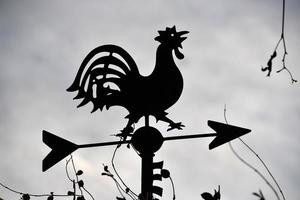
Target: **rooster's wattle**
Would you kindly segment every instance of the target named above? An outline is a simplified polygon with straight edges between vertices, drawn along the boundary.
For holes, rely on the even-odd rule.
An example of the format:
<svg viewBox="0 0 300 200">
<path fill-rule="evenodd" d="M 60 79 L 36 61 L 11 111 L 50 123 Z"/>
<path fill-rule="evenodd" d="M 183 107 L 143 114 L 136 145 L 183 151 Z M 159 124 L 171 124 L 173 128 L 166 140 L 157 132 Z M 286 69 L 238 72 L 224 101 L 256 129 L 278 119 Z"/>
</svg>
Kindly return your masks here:
<svg viewBox="0 0 300 200">
<path fill-rule="evenodd" d="M 168 118 L 165 111 L 175 103 L 179 98 L 183 89 L 183 78 L 173 59 L 173 52 L 179 60 L 185 58 L 178 48 L 182 48 L 181 44 L 187 37 L 181 37 L 189 31 L 177 32 L 175 26 L 162 31 L 158 31 L 159 35 L 154 39 L 160 43 L 157 49 L 156 56 L 156 63 L 153 72 L 148 76 L 142 76 L 139 72 L 136 64 L 132 58 L 125 50 L 118 46 L 114 45 L 105 45 L 97 47 L 86 56 L 81 65 L 74 81 L 67 91 L 72 92 L 77 91 L 77 96 L 73 99 L 82 99 L 82 102 L 77 106 L 80 107 L 92 101 L 94 107 L 92 111 L 101 110 L 105 107 L 108 109 L 112 106 L 121 106 L 127 109 L 129 113 L 128 117 L 128 122 L 126 126 L 119 135 L 125 139 L 133 130 L 133 124 L 138 122 L 141 117 L 147 118 L 151 115 L 157 119 L 169 123 L 169 130 L 176 129 L 182 129 L 183 126 L 181 122 L 177 123 Z"/>
</svg>

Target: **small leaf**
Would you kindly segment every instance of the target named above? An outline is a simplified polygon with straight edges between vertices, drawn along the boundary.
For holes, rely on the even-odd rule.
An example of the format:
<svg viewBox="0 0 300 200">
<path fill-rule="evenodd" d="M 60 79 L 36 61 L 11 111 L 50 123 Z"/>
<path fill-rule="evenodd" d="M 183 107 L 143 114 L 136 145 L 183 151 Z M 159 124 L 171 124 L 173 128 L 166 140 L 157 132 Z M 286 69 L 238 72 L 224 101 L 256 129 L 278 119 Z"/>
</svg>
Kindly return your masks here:
<svg viewBox="0 0 300 200">
<path fill-rule="evenodd" d="M 78 186 L 80 187 L 84 187 L 84 183 L 83 180 L 79 180 L 81 181 L 78 181 Z"/>
<path fill-rule="evenodd" d="M 30 200 L 30 195 L 28 194 L 23 194 L 22 196 L 22 200 Z"/>
<path fill-rule="evenodd" d="M 213 200 L 213 196 L 209 193 L 207 192 L 205 192 L 201 194 L 202 198 L 205 200 Z"/>
<path fill-rule="evenodd" d="M 83 174 L 83 171 L 82 170 L 78 170 L 76 174 L 77 175 L 79 176 Z"/>
<path fill-rule="evenodd" d="M 116 197 L 117 200 L 127 200 L 123 197 Z"/>
<path fill-rule="evenodd" d="M 257 193 L 255 192 L 251 193 L 255 196 L 259 197 L 261 196 Z"/>
<path fill-rule="evenodd" d="M 164 178 L 169 178 L 170 176 L 170 172 L 168 170 L 164 169 L 162 169 L 161 172 L 161 176 Z"/>
<path fill-rule="evenodd" d="M 107 172 L 109 172 L 108 167 L 106 164 L 104 167 L 104 171 Z"/>
<path fill-rule="evenodd" d="M 127 187 L 125 190 L 126 193 L 129 193 L 130 189 Z"/>
<path fill-rule="evenodd" d="M 49 200 L 53 200 L 53 198 L 54 200 L 53 195 L 50 196 L 46 199 Z"/>
<path fill-rule="evenodd" d="M 261 190 L 259 190 L 259 193 L 253 192 L 252 194 L 255 196 L 259 197 L 259 200 L 265 200 L 265 198 Z"/>
<path fill-rule="evenodd" d="M 68 191 L 67 195 L 69 196 L 73 196 L 75 193 L 71 191 Z"/>
<path fill-rule="evenodd" d="M 103 172 L 102 174 L 101 172 L 101 175 L 106 176 L 113 177 L 113 175 L 112 174 Z"/>
<path fill-rule="evenodd" d="M 53 192 L 50 192 L 51 195 L 46 199 L 49 200 L 53 200 L 54 199 L 53 194 Z"/>
</svg>

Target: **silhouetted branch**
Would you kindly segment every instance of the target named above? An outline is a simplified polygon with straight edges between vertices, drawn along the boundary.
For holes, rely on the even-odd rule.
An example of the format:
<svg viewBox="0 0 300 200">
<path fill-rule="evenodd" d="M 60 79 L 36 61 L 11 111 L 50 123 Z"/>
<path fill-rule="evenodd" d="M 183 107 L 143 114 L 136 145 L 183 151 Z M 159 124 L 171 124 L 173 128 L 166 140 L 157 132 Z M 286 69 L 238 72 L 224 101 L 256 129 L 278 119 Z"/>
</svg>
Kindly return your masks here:
<svg viewBox="0 0 300 200">
<path fill-rule="evenodd" d="M 125 190 L 129 192 L 126 192 L 127 194 L 130 193 L 135 197 L 138 197 L 138 195 L 131 190 L 123 180 L 117 171 L 114 163 L 115 158 L 117 150 L 118 150 L 120 146 L 117 146 L 114 151 L 113 154 L 111 161 L 112 166 L 114 171 L 118 178 L 126 189 Z"/>
<path fill-rule="evenodd" d="M 254 167 L 239 156 L 232 146 L 230 141 L 229 144 L 230 148 L 236 157 L 247 166 L 253 170 L 261 177 L 272 190 L 276 196 L 278 200 L 280 200 L 280 199 L 275 189 L 274 188 L 261 172 Z M 240 138 L 238 138 L 242 143 L 245 146 L 256 156 L 263 165 L 272 179 L 275 183 L 281 194 L 284 200 L 285 200 L 285 197 L 280 186 L 279 185 L 271 172 L 265 163 L 259 155 L 245 142 Z M 224 118 L 226 123 L 228 124 L 226 116 L 226 105 L 225 103 L 224 110 Z"/>
<path fill-rule="evenodd" d="M 166 169 L 162 169 L 161 172 L 161 177 L 167 179 L 165 178 L 169 178 L 170 182 L 171 182 L 173 195 L 173 200 L 177 199 L 176 198 L 175 190 L 175 186 L 172 178 L 170 174 L 169 170 Z"/>
<path fill-rule="evenodd" d="M 38 194 L 26 193 L 19 191 L 16 190 L 11 188 L 0 182 L 0 186 L 1 186 L 6 189 L 16 194 L 21 195 L 21 198 L 24 199 L 28 199 L 28 196 L 30 200 L 30 197 L 52 197 L 50 196 L 55 197 L 68 197 L 73 195 L 65 194 L 55 194 L 52 192 L 49 194 Z M 77 196 L 78 198 L 78 195 Z"/>
<path fill-rule="evenodd" d="M 124 189 L 120 184 L 116 178 L 114 178 L 114 175 L 109 171 L 108 166 L 104 165 L 103 164 L 104 168 L 104 171 L 101 175 L 110 177 L 114 182 L 121 196 L 122 197 L 115 197 L 119 200 L 124 200 L 126 199 L 124 193 L 128 195 L 131 199 L 136 200 L 138 199 L 132 194 L 131 194 L 128 188 Z"/>
<path fill-rule="evenodd" d="M 68 170 L 68 165 L 71 160 L 72 157 L 68 158 L 70 159 L 67 159 L 65 167 L 65 171 L 68 179 L 69 179 L 69 181 L 73 182 L 73 181 L 70 176 Z"/>
<path fill-rule="evenodd" d="M 282 20 L 282 28 L 280 38 L 277 43 L 274 50 L 267 63 L 267 67 L 262 67 L 261 70 L 264 71 L 268 71 L 267 76 L 270 76 L 272 69 L 273 64 L 273 60 L 277 55 L 277 50 L 280 43 L 282 42 L 284 52 L 282 58 L 282 68 L 276 71 L 278 73 L 279 73 L 284 70 L 286 70 L 290 76 L 292 83 L 297 82 L 296 78 L 295 80 L 290 70 L 286 67 L 286 60 L 287 50 L 285 38 L 284 32 L 285 22 L 285 0 L 283 0 Z"/>
<path fill-rule="evenodd" d="M 115 166 L 114 160 L 115 160 L 116 153 L 117 151 L 121 146 L 117 146 L 114 151 L 112 156 L 111 163 L 111 164 L 113 168 L 114 172 L 116 175 L 118 179 L 118 181 L 114 176 L 109 170 L 107 165 L 103 165 L 104 167 L 104 171 L 102 174 L 102 175 L 110 177 L 114 181 L 119 192 L 121 196 L 122 197 L 117 197 L 118 200 L 126 199 L 124 194 L 128 195 L 131 199 L 136 200 L 138 199 L 138 195 L 131 190 L 123 180 L 119 174 Z M 120 180 L 121 184 L 119 182 Z"/>
<path fill-rule="evenodd" d="M 111 177 L 114 182 L 115 183 L 118 190 L 123 199 L 125 199 L 125 195 L 124 197 L 123 192 L 127 192 L 126 191 L 122 189 L 122 188 L 116 179 L 115 179 L 113 174 L 108 170 L 108 166 L 107 166 L 103 164 L 104 168 L 104 172 L 105 171 L 104 173 L 103 171 L 101 175 Z M 119 198 L 118 196 L 117 199 Z"/>
<path fill-rule="evenodd" d="M 177 199 L 176 198 L 175 190 L 175 186 L 172 178 L 170 176 L 169 178 L 171 182 L 173 194 L 173 200 Z"/>
<path fill-rule="evenodd" d="M 257 169 L 247 162 L 242 158 L 237 153 L 232 146 L 231 142 L 229 142 L 229 145 L 231 150 L 238 159 L 248 167 L 251 169 L 260 176 L 271 189 L 274 193 L 275 194 L 277 199 L 280 200 L 280 199 L 278 194 L 274 188 L 261 172 Z"/>
<path fill-rule="evenodd" d="M 69 180 L 72 182 L 73 186 L 73 192 L 69 192 L 73 197 L 74 195 L 74 200 L 75 200 L 76 194 L 76 183 L 80 191 L 81 196 L 79 194 L 77 200 L 83 200 L 85 199 L 83 194 L 83 190 L 94 200 L 94 198 L 92 194 L 86 189 L 84 185 L 84 181 L 83 180 L 79 180 L 79 175 L 80 177 L 83 173 L 83 171 L 81 170 L 76 170 L 75 164 L 73 158 L 71 154 L 70 157 L 67 161 L 66 164 L 66 174 Z M 68 165 L 71 161 L 72 165 L 72 169 L 73 169 L 76 180 L 71 178 L 68 171 Z"/>
<path fill-rule="evenodd" d="M 35 194 L 22 192 L 11 188 L 0 182 L 0 186 L 16 194 L 21 195 L 21 199 L 24 200 L 30 200 L 31 197 L 47 197 L 47 200 L 53 200 L 55 196 L 56 197 L 68 197 L 73 196 L 73 200 L 77 199 L 78 200 L 85 200 L 84 196 L 83 195 L 82 189 L 90 196 L 92 200 L 94 200 L 94 198 L 90 192 L 84 187 L 84 183 L 83 180 L 79 180 L 79 178 L 78 177 L 83 174 L 83 171 L 81 170 L 76 171 L 75 165 L 73 160 L 72 156 L 72 154 L 68 160 L 67 159 L 65 170 L 66 168 L 66 173 L 67 177 L 72 183 L 73 187 L 73 191 L 68 191 L 67 194 L 55 194 L 52 192 L 49 193 L 51 194 Z M 77 181 L 76 181 L 72 179 L 71 178 L 68 171 L 68 165 L 71 161 L 74 172 Z M 81 192 L 81 195 L 77 195 L 76 192 L 76 183 Z"/>
<path fill-rule="evenodd" d="M 82 197 L 83 195 L 83 193 L 81 185 L 79 183 L 79 179 L 77 173 L 74 162 L 71 154 L 70 157 L 72 165 L 76 179 L 76 183 L 78 184 L 81 195 Z M 84 183 L 82 182 L 80 182 L 80 183 Z"/>
<path fill-rule="evenodd" d="M 266 170 L 267 170 L 268 174 L 269 174 L 276 185 L 282 196 L 284 200 L 285 200 L 285 197 L 281 188 L 273 175 L 265 163 L 259 155 L 246 143 L 241 139 L 239 138 L 240 141 L 255 155 L 263 165 Z"/>
<path fill-rule="evenodd" d="M 92 194 L 84 187 L 82 187 L 89 196 L 94 200 L 95 200 Z"/>
</svg>

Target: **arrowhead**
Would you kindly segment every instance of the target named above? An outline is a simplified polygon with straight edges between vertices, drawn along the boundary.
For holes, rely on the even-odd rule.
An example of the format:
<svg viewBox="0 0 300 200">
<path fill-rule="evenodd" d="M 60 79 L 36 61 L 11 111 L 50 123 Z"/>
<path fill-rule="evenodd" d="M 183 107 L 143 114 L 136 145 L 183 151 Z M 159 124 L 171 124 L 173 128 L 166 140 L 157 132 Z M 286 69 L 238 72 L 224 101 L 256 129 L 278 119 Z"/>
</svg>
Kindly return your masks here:
<svg viewBox="0 0 300 200">
<path fill-rule="evenodd" d="M 237 138 L 250 132 L 252 131 L 249 129 L 244 128 L 226 124 L 214 121 L 208 120 L 208 126 L 215 130 L 217 134 L 217 135 L 213 141 L 209 144 L 209 148 L 210 150 L 217 147 L 221 145 Z"/>
<path fill-rule="evenodd" d="M 55 135 L 51 133 L 44 130 L 43 129 L 43 134 L 42 139 L 45 144 L 53 150 L 44 158 L 44 159 L 42 163 L 42 171 L 44 172 L 63 159 L 77 149 L 78 147 L 77 145 L 69 141 Z"/>
</svg>

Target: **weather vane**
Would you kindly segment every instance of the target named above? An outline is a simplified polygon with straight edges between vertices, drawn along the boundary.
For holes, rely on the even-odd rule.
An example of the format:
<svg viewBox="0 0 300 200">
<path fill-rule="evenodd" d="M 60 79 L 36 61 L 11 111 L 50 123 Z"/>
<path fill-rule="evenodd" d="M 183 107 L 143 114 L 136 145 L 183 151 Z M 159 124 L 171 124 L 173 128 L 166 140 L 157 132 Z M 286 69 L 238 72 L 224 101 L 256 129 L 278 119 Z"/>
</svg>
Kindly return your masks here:
<svg viewBox="0 0 300 200">
<path fill-rule="evenodd" d="M 100 46 L 92 50 L 83 60 L 74 81 L 67 91 L 78 93 L 73 99 L 80 99 L 83 101 L 76 107 L 80 107 L 92 102 L 94 106 L 92 112 L 105 108 L 108 109 L 113 106 L 120 106 L 126 108 L 129 113 L 126 117 L 128 120 L 127 125 L 117 134 L 121 139 L 120 141 L 86 144 L 82 144 L 78 145 L 44 130 L 43 133 L 43 142 L 52 149 L 43 161 L 42 171 L 46 171 L 58 162 L 79 148 L 86 148 L 113 145 L 130 144 L 138 153 L 142 161 L 141 184 L 141 192 L 139 196 L 139 200 L 154 200 L 153 194 L 162 196 L 162 188 L 153 185 L 153 180 L 157 180 L 157 174 L 153 174 L 153 170 L 157 168 L 162 169 L 162 162 L 156 163 L 153 162 L 154 153 L 157 152 L 165 141 L 183 139 L 207 137 L 215 137 L 213 141 L 208 145 L 210 150 L 250 132 L 251 130 L 210 120 L 208 120 L 208 126 L 212 128 L 215 132 L 211 133 L 188 135 L 172 136 L 165 137 L 154 127 L 150 126 L 149 121 L 149 116 L 153 116 L 158 121 L 163 121 L 167 123 L 169 127 L 167 131 L 175 129 L 181 130 L 184 126 L 181 122 L 175 122 L 168 117 L 166 110 L 175 104 L 180 97 L 183 89 L 183 78 L 179 70 L 174 61 L 174 53 L 177 59 L 183 59 L 184 55 L 181 53 L 182 43 L 186 38 L 187 31 L 177 31 L 175 26 L 164 30 L 158 31 L 159 35 L 154 39 L 160 43 L 157 49 L 155 66 L 153 72 L 148 76 L 142 76 L 139 72 L 138 68 L 132 57 L 122 48 L 112 44 Z M 134 126 L 143 117 L 145 121 L 145 125 L 135 130 Z"/>
</svg>

